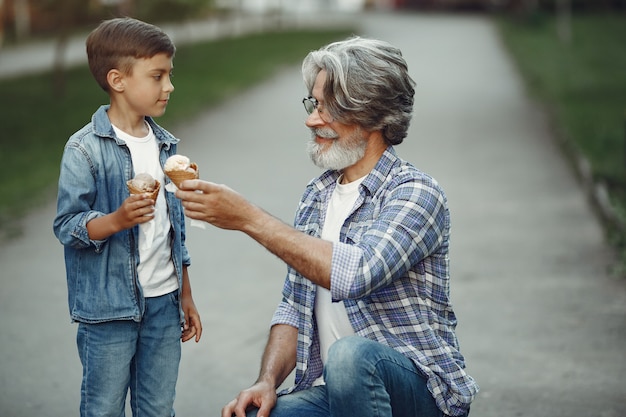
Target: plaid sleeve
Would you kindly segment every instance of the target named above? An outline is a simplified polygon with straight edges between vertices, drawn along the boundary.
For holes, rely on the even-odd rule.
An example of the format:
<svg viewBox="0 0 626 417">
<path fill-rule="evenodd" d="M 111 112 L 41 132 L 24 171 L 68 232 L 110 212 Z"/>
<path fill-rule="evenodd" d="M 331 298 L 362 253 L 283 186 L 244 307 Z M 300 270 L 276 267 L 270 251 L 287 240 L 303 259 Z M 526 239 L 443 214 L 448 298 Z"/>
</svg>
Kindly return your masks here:
<svg viewBox="0 0 626 417">
<path fill-rule="evenodd" d="M 350 222 L 341 243 L 336 243 L 333 248 L 331 279 L 331 292 L 336 300 L 361 298 L 403 276 L 416 264 L 431 255 L 442 243 L 449 219 L 444 196 L 437 185 L 427 179 L 408 175 L 395 177 L 396 185 L 382 190 L 380 195 L 367 196 L 365 202 L 354 215 L 354 221 Z"/>
<path fill-rule="evenodd" d="M 299 323 L 298 317 L 297 310 L 292 307 L 284 298 L 279 304 L 273 315 L 271 322 L 271 326 L 278 324 L 285 324 L 290 325 L 297 328 Z"/>
</svg>

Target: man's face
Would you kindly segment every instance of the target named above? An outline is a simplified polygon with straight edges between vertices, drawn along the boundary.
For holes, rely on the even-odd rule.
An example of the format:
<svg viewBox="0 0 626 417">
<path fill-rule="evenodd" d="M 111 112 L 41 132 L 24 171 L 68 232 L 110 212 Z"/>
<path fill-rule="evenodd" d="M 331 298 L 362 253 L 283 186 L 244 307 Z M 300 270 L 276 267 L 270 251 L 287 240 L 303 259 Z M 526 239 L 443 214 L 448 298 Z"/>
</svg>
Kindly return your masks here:
<svg viewBox="0 0 626 417">
<path fill-rule="evenodd" d="M 307 147 L 308 154 L 316 166 L 325 169 L 341 170 L 354 164 L 363 158 L 368 143 L 360 126 L 352 124 L 347 125 L 334 120 L 328 113 L 324 103 L 323 89 L 326 78 L 326 72 L 322 70 L 318 75 L 314 84 L 311 94 L 319 103 L 317 109 L 308 116 L 305 123 L 311 130 L 311 139 Z"/>
</svg>

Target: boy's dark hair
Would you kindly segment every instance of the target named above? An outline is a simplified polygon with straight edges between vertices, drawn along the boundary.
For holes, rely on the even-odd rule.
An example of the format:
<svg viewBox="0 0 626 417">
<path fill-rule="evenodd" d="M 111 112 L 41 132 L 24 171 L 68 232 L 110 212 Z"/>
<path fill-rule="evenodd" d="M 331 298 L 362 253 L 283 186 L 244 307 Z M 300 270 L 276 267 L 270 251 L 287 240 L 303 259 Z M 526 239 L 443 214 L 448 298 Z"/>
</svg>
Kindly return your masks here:
<svg viewBox="0 0 626 417">
<path fill-rule="evenodd" d="M 96 81 L 108 93 L 109 87 L 107 80 L 107 74 L 112 69 L 117 69 L 126 74 L 130 74 L 135 59 L 150 58 L 160 53 L 165 53 L 169 57 L 173 57 L 176 50 L 175 46 L 166 33 L 156 26 L 132 18 L 124 17 L 104 21 L 90 33 L 86 41 L 86 45 L 89 67 Z"/>
</svg>

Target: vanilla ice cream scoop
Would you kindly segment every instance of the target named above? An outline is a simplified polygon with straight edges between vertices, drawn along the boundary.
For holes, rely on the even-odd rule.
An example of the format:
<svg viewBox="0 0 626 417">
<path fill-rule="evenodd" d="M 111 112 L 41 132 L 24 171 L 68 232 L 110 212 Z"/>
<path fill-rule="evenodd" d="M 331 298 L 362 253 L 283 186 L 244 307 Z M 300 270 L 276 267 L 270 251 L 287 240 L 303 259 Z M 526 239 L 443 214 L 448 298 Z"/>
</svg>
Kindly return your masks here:
<svg viewBox="0 0 626 417">
<path fill-rule="evenodd" d="M 164 171 L 185 171 L 189 169 L 191 163 L 189 158 L 183 155 L 176 154 L 168 158 L 164 166 Z"/>
<path fill-rule="evenodd" d="M 176 154 L 169 157 L 164 166 L 164 172 L 178 188 L 182 181 L 189 179 L 195 179 L 199 178 L 198 165 L 192 162 L 191 163 L 189 158 L 183 155 Z"/>
</svg>

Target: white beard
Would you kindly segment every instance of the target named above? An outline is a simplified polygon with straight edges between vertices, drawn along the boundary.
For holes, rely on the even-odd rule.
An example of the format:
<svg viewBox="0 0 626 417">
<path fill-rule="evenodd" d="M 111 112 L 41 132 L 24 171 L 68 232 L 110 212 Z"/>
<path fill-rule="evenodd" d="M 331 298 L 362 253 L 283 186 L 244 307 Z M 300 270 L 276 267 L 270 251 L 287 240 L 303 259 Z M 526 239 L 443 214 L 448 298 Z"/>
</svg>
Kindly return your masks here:
<svg viewBox="0 0 626 417">
<path fill-rule="evenodd" d="M 311 129 L 312 138 L 307 145 L 307 151 L 311 159 L 315 165 L 323 169 L 336 170 L 340 170 L 353 165 L 364 157 L 368 141 L 363 138 L 361 129 L 357 129 L 348 137 L 340 139 L 336 132 L 330 129 Z M 329 145 L 320 145 L 315 140 L 316 136 L 333 139 L 333 142 Z"/>
</svg>

